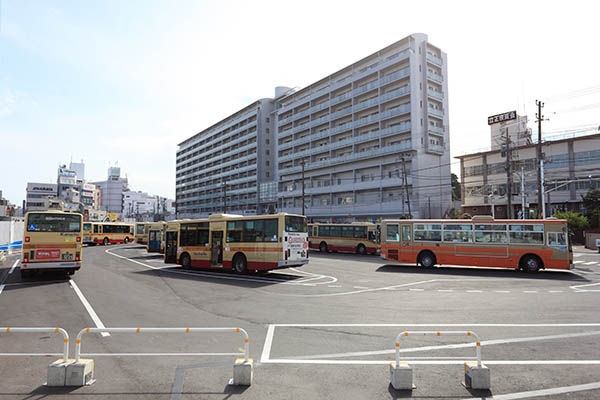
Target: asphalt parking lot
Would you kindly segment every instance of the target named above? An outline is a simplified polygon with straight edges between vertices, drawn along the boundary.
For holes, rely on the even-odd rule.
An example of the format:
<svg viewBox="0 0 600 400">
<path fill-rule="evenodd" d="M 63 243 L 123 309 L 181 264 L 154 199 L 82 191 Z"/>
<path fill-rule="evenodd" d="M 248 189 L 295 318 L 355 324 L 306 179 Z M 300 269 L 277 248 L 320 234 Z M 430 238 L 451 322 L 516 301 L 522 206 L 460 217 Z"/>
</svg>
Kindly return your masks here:
<svg viewBox="0 0 600 400">
<path fill-rule="evenodd" d="M 186 271 L 177 266 L 163 264 L 161 257 L 147 254 L 141 246 L 85 247 L 83 268 L 70 278 L 50 274 L 21 281 L 14 256 L 0 270 L 0 326 L 57 326 L 66 329 L 73 339 L 83 327 L 242 327 L 250 336 L 250 354 L 255 363 L 253 384 L 248 388 L 229 386 L 234 357 L 200 356 L 124 356 L 94 355 L 96 383 L 80 388 L 45 388 L 46 366 L 58 357 L 0 357 L 0 398 L 163 398 L 167 399 L 210 398 L 286 399 L 291 398 L 530 398 L 600 398 L 600 254 L 576 247 L 574 271 L 545 271 L 535 274 L 504 270 L 455 267 L 424 269 L 409 265 L 388 265 L 376 256 L 312 252 L 309 264 L 301 268 L 276 271 L 263 275 L 236 275 L 220 271 Z M 236 334 L 114 334 L 90 334 L 84 338 L 84 353 L 160 353 L 240 352 L 244 340 Z M 466 337 L 408 337 L 401 345 L 401 358 L 413 365 L 416 389 L 411 392 L 395 391 L 389 384 L 388 364 L 393 360 L 395 335 L 404 330 L 471 330 L 481 337 L 483 360 L 491 369 L 492 391 L 466 390 L 461 384 L 464 360 L 476 355 L 473 340 Z M 0 333 L 0 353 L 60 352 L 62 340 L 56 335 Z"/>
</svg>

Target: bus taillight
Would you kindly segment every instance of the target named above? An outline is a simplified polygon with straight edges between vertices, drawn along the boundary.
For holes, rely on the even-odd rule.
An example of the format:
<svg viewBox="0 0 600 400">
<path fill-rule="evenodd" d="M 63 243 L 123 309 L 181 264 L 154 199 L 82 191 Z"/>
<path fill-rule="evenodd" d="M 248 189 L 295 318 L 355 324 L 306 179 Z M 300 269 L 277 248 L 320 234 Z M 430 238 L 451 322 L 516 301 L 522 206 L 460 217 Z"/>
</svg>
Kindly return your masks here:
<svg viewBox="0 0 600 400">
<path fill-rule="evenodd" d="M 28 259 L 29 258 L 25 257 L 24 256 L 23 263 L 27 263 L 28 261 Z"/>
<path fill-rule="evenodd" d="M 75 261 L 80 261 L 80 253 L 78 252 L 76 252 Z"/>
<path fill-rule="evenodd" d="M 76 240 L 77 242 L 81 242 L 81 237 L 77 237 Z"/>
<path fill-rule="evenodd" d="M 26 236 L 25 238 L 25 242 L 30 242 L 30 237 Z"/>
</svg>

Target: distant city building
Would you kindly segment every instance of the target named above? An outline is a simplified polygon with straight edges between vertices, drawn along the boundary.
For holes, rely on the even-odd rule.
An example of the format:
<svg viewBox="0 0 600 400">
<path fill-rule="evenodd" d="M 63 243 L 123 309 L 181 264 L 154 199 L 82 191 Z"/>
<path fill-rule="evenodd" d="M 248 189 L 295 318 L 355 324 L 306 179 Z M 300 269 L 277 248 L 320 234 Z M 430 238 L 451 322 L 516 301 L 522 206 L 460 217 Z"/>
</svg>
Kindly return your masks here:
<svg viewBox="0 0 600 400">
<path fill-rule="evenodd" d="M 176 161 L 176 197 L 177 213 L 180 218 L 202 216 L 220 212 L 259 213 L 281 211 L 302 213 L 302 173 L 304 169 L 304 209 L 307 216 L 317 219 L 334 220 L 370 220 L 374 218 L 395 217 L 410 214 L 416 218 L 435 218 L 443 216 L 451 207 L 447 61 L 446 54 L 428 41 L 427 34 L 413 34 L 298 91 L 283 87 L 276 88 L 275 98 L 259 100 L 179 144 Z"/>
<path fill-rule="evenodd" d="M 509 143 L 513 146 L 523 146 L 532 144 L 531 129 L 527 127 L 528 120 L 527 116 L 520 116 L 515 113 L 515 119 L 490 124 L 491 144 L 493 150 L 497 150 L 504 146 L 508 136 Z"/>
<path fill-rule="evenodd" d="M 547 215 L 551 215 L 555 210 L 567 210 L 582 211 L 582 197 L 592 188 L 600 188 L 600 133 L 582 136 L 562 136 L 545 138 L 542 144 L 542 151 L 545 155 L 544 172 L 544 186 Z M 507 218 L 507 187 L 506 154 L 499 147 L 491 150 L 458 156 L 461 172 L 462 207 L 464 212 L 474 215 L 492 215 L 492 204 L 494 204 L 496 218 Z M 537 168 L 536 145 L 533 143 L 512 147 L 513 194 L 512 201 L 515 216 L 521 215 L 521 168 L 523 168 L 525 180 L 525 216 L 533 215 L 533 209 L 542 209 L 537 200 Z"/>
<path fill-rule="evenodd" d="M 109 167 L 107 180 L 105 181 L 91 182 L 98 186 L 102 194 L 101 197 L 101 203 L 100 208 L 103 210 L 108 212 L 121 214 L 123 211 L 123 193 L 129 190 L 127 178 L 122 178 L 120 175 L 120 167 Z"/>
<path fill-rule="evenodd" d="M 70 170 L 75 171 L 77 178 L 77 180 L 81 182 L 85 181 L 85 164 L 83 162 L 79 163 L 70 162 L 69 169 Z"/>
<path fill-rule="evenodd" d="M 49 199 L 56 199 L 58 196 L 58 184 L 40 183 L 31 182 L 27 184 L 26 191 L 26 211 L 38 211 L 47 210 L 49 207 Z"/>
<path fill-rule="evenodd" d="M 158 196 L 152 196 L 140 191 L 128 191 L 123 194 L 124 201 L 123 214 L 124 218 L 134 218 L 137 220 L 148 220 L 153 221 L 155 216 L 161 216 L 163 220 L 166 214 L 174 213 L 173 204 L 172 206 L 173 200 Z"/>
</svg>

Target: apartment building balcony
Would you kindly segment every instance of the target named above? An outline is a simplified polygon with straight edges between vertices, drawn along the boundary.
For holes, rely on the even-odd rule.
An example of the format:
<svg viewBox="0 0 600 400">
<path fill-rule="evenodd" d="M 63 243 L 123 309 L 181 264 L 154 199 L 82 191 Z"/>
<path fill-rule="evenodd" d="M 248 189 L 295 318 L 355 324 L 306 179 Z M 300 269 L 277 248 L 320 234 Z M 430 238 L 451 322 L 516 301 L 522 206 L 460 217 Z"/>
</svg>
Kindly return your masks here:
<svg viewBox="0 0 600 400">
<path fill-rule="evenodd" d="M 357 136 L 355 136 L 326 145 L 312 148 L 299 152 L 290 153 L 284 156 L 280 156 L 278 160 L 280 162 L 284 162 L 290 160 L 337 149 L 350 145 L 355 145 L 376 139 L 382 138 L 391 135 L 410 131 L 410 123 L 406 123 L 401 125 Z"/>
<path fill-rule="evenodd" d="M 400 144 L 388 146 L 378 149 L 355 153 L 322 161 L 305 164 L 305 170 L 312 170 L 349 162 L 389 154 L 400 151 L 404 151 L 412 149 L 412 145 L 411 141 L 407 141 Z M 282 175 L 294 173 L 301 171 L 301 165 L 288 168 L 280 169 L 278 174 Z"/>
<path fill-rule="evenodd" d="M 202 146 L 194 150 L 194 152 L 199 151 L 206 149 L 207 150 L 197 155 L 185 160 L 179 159 L 176 162 L 177 165 L 183 164 L 198 159 L 207 155 L 208 152 L 213 153 L 235 145 L 247 140 L 251 139 L 256 137 L 257 133 L 255 130 L 238 138 L 227 142 L 220 145 L 214 148 L 210 148 L 210 146 Z"/>
<path fill-rule="evenodd" d="M 426 151 L 432 153 L 438 154 L 440 155 L 446 152 L 444 145 L 430 144 L 427 147 Z"/>
<path fill-rule="evenodd" d="M 205 142 L 204 144 L 193 150 L 197 150 L 212 146 L 214 141 L 227 139 L 236 134 L 243 131 L 251 128 L 257 125 L 257 121 L 255 120 L 235 129 L 223 135 L 215 135 L 217 133 L 226 129 L 227 126 L 231 126 L 233 124 L 229 124 L 221 129 L 214 130 L 213 135 L 207 134 L 189 143 L 185 144 L 185 146 L 180 148 L 178 152 L 188 149 L 195 144 L 200 141 Z M 178 162 L 187 155 L 187 151 L 186 154 L 181 154 L 176 157 L 176 162 Z M 248 119 L 247 115 L 244 119 Z M 207 140 L 208 137 L 211 140 Z"/>
<path fill-rule="evenodd" d="M 426 59 L 433 64 L 434 64 L 440 67 L 442 66 L 442 59 L 438 57 L 428 54 L 427 53 Z"/>
<path fill-rule="evenodd" d="M 313 216 L 336 216 L 340 217 L 359 216 L 368 216 L 386 214 L 400 215 L 409 213 L 406 203 L 403 208 L 401 199 L 396 201 L 382 202 L 366 204 L 323 205 L 309 206 L 305 206 L 305 215 L 310 217 Z M 278 211 L 296 214 L 301 214 L 303 208 L 299 207 L 279 207 Z M 420 219 L 418 210 L 413 210 L 412 213 L 413 218 Z"/>
<path fill-rule="evenodd" d="M 189 166 L 184 168 L 179 169 L 177 172 L 179 173 L 183 173 L 195 168 L 198 168 L 214 162 L 220 159 L 223 159 L 248 150 L 257 148 L 257 143 L 255 142 L 231 150 L 227 152 L 218 155 L 214 155 L 214 156 L 205 160 Z"/>
<path fill-rule="evenodd" d="M 428 72 L 427 73 L 427 78 L 434 81 L 438 83 L 442 83 L 443 81 L 443 77 L 440 75 Z"/>
<path fill-rule="evenodd" d="M 444 100 L 444 96 L 442 92 L 438 92 L 433 90 L 428 90 L 427 93 L 427 95 L 431 97 L 440 101 L 442 101 Z"/>
<path fill-rule="evenodd" d="M 444 113 L 443 111 L 431 108 L 428 108 L 428 113 L 437 117 L 442 118 L 444 117 Z"/>
</svg>

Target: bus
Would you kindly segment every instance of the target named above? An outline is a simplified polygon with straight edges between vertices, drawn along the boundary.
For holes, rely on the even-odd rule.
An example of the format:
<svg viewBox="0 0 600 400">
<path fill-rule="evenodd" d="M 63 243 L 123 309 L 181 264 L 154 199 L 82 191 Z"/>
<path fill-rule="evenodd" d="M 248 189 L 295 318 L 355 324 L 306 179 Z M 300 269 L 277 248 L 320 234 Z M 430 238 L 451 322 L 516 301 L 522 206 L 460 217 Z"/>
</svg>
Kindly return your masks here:
<svg viewBox="0 0 600 400">
<path fill-rule="evenodd" d="M 140 222 L 135 224 L 135 242 L 143 245 L 146 245 L 148 241 L 148 231 L 149 227 L 147 222 Z"/>
<path fill-rule="evenodd" d="M 83 232 L 82 243 L 85 244 L 89 245 L 93 245 L 95 244 L 92 239 L 92 222 L 84 222 L 83 225 Z"/>
<path fill-rule="evenodd" d="M 117 222 L 92 222 L 92 239 L 93 244 L 100 244 L 105 245 L 119 243 L 124 243 L 126 244 L 134 240 L 134 228 L 132 224 Z"/>
<path fill-rule="evenodd" d="M 153 252 L 164 253 L 164 230 L 166 226 L 166 222 L 161 222 L 148 223 L 148 235 L 147 252 L 151 253 Z"/>
<path fill-rule="evenodd" d="M 26 212 L 20 271 L 22 278 L 26 278 L 36 272 L 51 271 L 63 271 L 71 275 L 81 267 L 82 257 L 83 217 L 81 214 L 61 211 L 43 211 L 35 212 Z"/>
<path fill-rule="evenodd" d="M 329 251 L 348 252 L 364 255 L 377 253 L 380 247 L 379 240 L 379 234 L 380 228 L 377 224 L 365 222 L 355 222 L 350 224 L 325 224 L 317 223 L 309 225 L 309 245 L 311 249 L 319 249 L 323 254 Z"/>
<path fill-rule="evenodd" d="M 213 214 L 206 219 L 173 221 L 168 223 L 166 228 L 165 263 L 177 263 L 186 268 L 209 268 L 230 269 L 239 274 L 251 271 L 267 271 L 280 268 L 299 267 L 308 263 L 308 235 L 306 217 L 284 213 L 255 216 L 246 216 L 226 214 Z"/>
<path fill-rule="evenodd" d="M 551 218 L 543 220 L 495 220 L 491 217 L 483 216 L 476 216 L 469 220 L 384 220 L 382 224 L 381 249 L 381 257 L 389 261 L 403 263 L 415 263 L 423 267 L 432 267 L 437 264 L 483 267 L 493 267 L 519 269 L 528 272 L 535 272 L 541 269 L 553 269 L 566 270 L 574 268 L 572 247 L 568 236 L 567 221 Z"/>
</svg>

